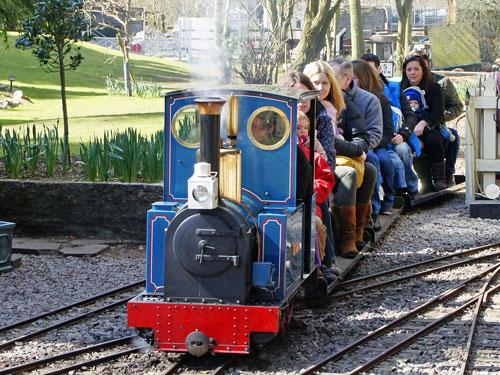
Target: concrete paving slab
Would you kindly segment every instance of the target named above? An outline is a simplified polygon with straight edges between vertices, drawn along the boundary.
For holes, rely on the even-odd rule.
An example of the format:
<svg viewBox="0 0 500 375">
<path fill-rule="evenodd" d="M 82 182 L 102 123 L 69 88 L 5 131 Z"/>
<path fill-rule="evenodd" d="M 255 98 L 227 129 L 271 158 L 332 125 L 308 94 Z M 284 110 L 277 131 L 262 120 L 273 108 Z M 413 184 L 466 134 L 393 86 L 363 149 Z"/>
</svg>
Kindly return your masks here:
<svg viewBox="0 0 500 375">
<path fill-rule="evenodd" d="M 13 241 L 12 248 L 12 253 L 31 254 L 58 254 L 58 251 L 62 244 L 52 242 L 48 240 L 38 239 L 31 239 L 23 242 L 19 242 Z"/>
<path fill-rule="evenodd" d="M 93 256 L 98 254 L 101 252 L 110 248 L 110 245 L 104 244 L 89 244 L 83 246 L 65 247 L 60 250 L 60 254 L 67 256 Z"/>
<path fill-rule="evenodd" d="M 119 241 L 111 239 L 75 239 L 70 241 L 70 246 L 80 246 L 96 244 L 103 244 L 112 245 L 117 244 L 120 242 Z"/>
<path fill-rule="evenodd" d="M 12 240 L 13 244 L 16 243 L 23 243 L 28 241 L 32 241 L 33 240 L 32 238 L 24 237 L 18 237 L 14 236 Z"/>
</svg>

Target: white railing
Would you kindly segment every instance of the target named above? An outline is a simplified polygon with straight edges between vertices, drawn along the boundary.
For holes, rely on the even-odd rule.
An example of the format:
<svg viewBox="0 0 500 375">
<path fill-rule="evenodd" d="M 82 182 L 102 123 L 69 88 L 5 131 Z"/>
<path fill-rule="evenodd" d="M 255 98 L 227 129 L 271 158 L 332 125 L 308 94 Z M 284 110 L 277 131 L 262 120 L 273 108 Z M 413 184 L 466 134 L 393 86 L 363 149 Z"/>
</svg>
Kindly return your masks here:
<svg viewBox="0 0 500 375">
<path fill-rule="evenodd" d="M 498 108 L 500 99 L 498 95 L 498 87 L 500 80 L 500 75 L 491 73 L 478 75 L 478 88 L 472 88 L 468 90 L 469 97 L 466 113 L 467 117 L 465 153 L 466 157 L 466 206 L 476 203 L 476 199 L 484 196 L 485 192 L 498 190 L 493 185 L 499 185 L 496 176 L 500 171 L 500 114 Z M 497 129 L 497 121 L 499 124 Z"/>
</svg>

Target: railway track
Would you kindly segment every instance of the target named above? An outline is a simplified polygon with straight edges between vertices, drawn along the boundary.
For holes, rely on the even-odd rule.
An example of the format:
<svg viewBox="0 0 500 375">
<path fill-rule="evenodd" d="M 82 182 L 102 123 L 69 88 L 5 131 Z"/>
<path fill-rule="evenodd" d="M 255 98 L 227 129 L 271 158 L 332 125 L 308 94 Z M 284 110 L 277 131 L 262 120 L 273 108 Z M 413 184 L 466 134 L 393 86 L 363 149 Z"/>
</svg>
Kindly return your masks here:
<svg viewBox="0 0 500 375">
<path fill-rule="evenodd" d="M 346 372 L 352 375 L 359 374 L 371 370 L 377 373 L 390 373 L 394 367 L 393 363 L 385 363 L 390 360 L 395 361 L 401 360 L 393 357 L 413 343 L 420 342 L 419 347 L 430 346 L 436 339 L 441 340 L 443 333 L 438 333 L 438 338 L 425 338 L 432 332 L 442 332 L 456 331 L 452 323 L 456 323 L 459 316 L 468 313 L 476 305 L 476 318 L 485 307 L 478 302 L 485 301 L 500 290 L 500 284 L 497 277 L 500 272 L 500 263 L 495 263 L 476 275 L 415 308 L 402 316 L 383 325 L 369 334 L 360 338 L 336 352 L 323 358 L 300 372 L 301 375 L 312 374 L 319 370 L 334 374 L 346 373 L 345 368 L 351 366 L 351 370 Z M 467 373 L 467 368 L 484 370 L 484 359 L 479 354 L 492 354 L 484 350 L 491 350 L 491 345 L 487 343 L 484 348 L 478 345 L 474 350 L 474 342 L 480 342 L 484 339 L 482 335 L 477 335 L 474 341 L 473 337 L 477 330 L 478 325 L 471 325 L 469 337 L 468 355 L 464 355 L 463 374 Z M 487 330 L 489 339 L 495 340 L 497 346 L 500 335 L 500 323 L 494 325 L 486 324 L 481 328 Z M 418 361 L 418 357 L 422 350 L 405 351 L 401 356 L 411 363 L 412 360 Z M 481 364 L 475 367 L 470 366 L 477 361 Z M 459 320 L 458 324 L 464 328 L 465 324 Z M 336 371 L 336 366 L 343 367 L 341 371 Z M 493 359 L 499 360 L 498 353 Z M 488 362 L 493 361 L 488 356 Z M 471 320 L 478 322 L 477 318 Z M 485 322 L 484 317 L 480 322 Z M 339 366 L 340 361 L 344 362 Z"/>
<path fill-rule="evenodd" d="M 206 357 L 198 359 L 185 354 L 179 356 L 167 370 L 161 375 L 171 375 L 192 374 L 202 370 L 204 374 L 219 375 L 225 373 L 234 361 L 234 357 L 232 356 L 222 355 L 218 357 Z"/>
<path fill-rule="evenodd" d="M 5 339 L 0 342 L 0 352 L 5 351 L 20 343 L 28 346 L 30 341 L 47 333 L 56 330 L 78 323 L 94 316 L 125 305 L 133 295 L 129 292 L 137 293 L 137 288 L 143 287 L 145 281 L 141 280 L 86 299 L 81 300 L 39 315 L 18 321 L 0 328 L 0 332 Z M 98 351 L 107 348 L 122 346 L 136 339 L 136 335 L 117 339 L 54 355 L 34 361 L 26 361 L 22 363 L 0 369 L 0 374 L 10 374 L 35 369 L 49 365 L 68 358 Z M 138 347 L 124 349 L 120 352 L 114 352 L 87 362 L 73 364 L 63 370 L 55 370 L 54 374 L 70 371 L 72 366 L 80 367 L 93 365 L 94 362 L 99 363 L 143 349 L 149 345 Z M 79 310 L 87 310 L 82 312 Z"/>
</svg>

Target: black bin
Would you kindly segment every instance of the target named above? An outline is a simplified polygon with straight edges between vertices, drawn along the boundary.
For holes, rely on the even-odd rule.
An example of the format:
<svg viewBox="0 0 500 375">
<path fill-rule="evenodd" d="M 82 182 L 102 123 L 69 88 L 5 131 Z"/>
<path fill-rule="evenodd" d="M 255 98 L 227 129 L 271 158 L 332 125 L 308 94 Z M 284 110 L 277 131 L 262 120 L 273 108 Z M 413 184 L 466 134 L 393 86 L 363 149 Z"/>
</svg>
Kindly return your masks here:
<svg viewBox="0 0 500 375">
<path fill-rule="evenodd" d="M 15 226 L 15 223 L 6 222 L 0 221 L 0 272 L 12 270 L 11 256 L 12 252 L 12 246 L 13 230 Z"/>
</svg>

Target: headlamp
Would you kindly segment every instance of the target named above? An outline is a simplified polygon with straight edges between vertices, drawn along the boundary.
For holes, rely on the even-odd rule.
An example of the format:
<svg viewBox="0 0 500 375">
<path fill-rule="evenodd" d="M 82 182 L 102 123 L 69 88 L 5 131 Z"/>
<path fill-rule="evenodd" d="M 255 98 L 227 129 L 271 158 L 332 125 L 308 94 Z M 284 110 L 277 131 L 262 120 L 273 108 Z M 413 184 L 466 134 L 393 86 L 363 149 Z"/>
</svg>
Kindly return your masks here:
<svg viewBox="0 0 500 375">
<path fill-rule="evenodd" d="M 207 188 L 205 186 L 201 185 L 197 185 L 193 188 L 192 193 L 193 197 L 196 201 L 201 202 L 206 202 L 209 197 L 209 192 Z"/>
</svg>

